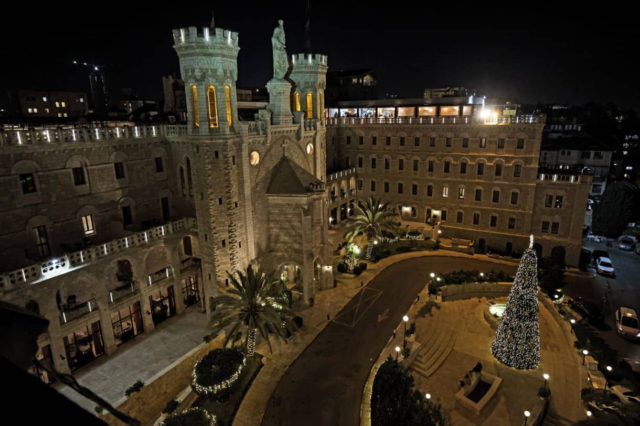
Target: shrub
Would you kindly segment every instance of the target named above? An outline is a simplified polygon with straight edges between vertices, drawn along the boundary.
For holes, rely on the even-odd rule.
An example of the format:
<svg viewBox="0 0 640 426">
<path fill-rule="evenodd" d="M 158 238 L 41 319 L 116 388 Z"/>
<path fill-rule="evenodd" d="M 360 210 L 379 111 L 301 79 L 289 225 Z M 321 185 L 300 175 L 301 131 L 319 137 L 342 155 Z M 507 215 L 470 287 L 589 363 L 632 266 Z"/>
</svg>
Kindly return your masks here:
<svg viewBox="0 0 640 426">
<path fill-rule="evenodd" d="M 105 409 L 101 406 L 97 405 L 94 409 L 98 415 L 102 415 L 102 413 L 103 413 Z"/>
<path fill-rule="evenodd" d="M 131 393 L 138 392 L 139 392 L 142 387 L 144 386 L 144 382 L 138 380 L 131 386 L 127 389 L 126 388 L 125 395 L 128 397 Z"/>
<path fill-rule="evenodd" d="M 411 247 L 407 246 L 400 246 L 395 248 L 396 252 L 401 253 L 403 253 L 411 251 Z"/>
<path fill-rule="evenodd" d="M 346 264 L 342 263 L 339 263 L 337 266 L 337 268 L 338 272 L 342 273 L 346 273 L 347 272 L 347 268 Z"/>
<path fill-rule="evenodd" d="M 407 335 L 411 335 L 415 333 L 416 327 L 416 326 L 415 322 L 412 322 L 410 326 L 407 330 Z"/>
<path fill-rule="evenodd" d="M 354 268 L 354 273 L 355 275 L 359 275 L 368 268 L 366 263 L 360 263 L 355 267 Z"/>
<path fill-rule="evenodd" d="M 172 413 L 179 405 L 179 402 L 176 400 L 172 400 L 168 402 L 162 412 L 168 414 Z"/>
<path fill-rule="evenodd" d="M 200 395 L 212 395 L 223 394 L 224 391 L 232 386 L 238 379 L 246 363 L 246 359 L 244 355 L 236 349 L 220 348 L 211 351 L 196 363 L 192 375 L 192 387 L 194 391 Z"/>
<path fill-rule="evenodd" d="M 180 413 L 172 414 L 165 419 L 162 425 L 165 426 L 214 426 L 217 424 L 216 417 L 210 414 L 205 410 L 201 408 L 191 408 Z"/>
<path fill-rule="evenodd" d="M 402 351 L 402 356 L 405 358 L 409 357 L 409 356 L 411 352 L 409 347 L 405 347 Z"/>
</svg>

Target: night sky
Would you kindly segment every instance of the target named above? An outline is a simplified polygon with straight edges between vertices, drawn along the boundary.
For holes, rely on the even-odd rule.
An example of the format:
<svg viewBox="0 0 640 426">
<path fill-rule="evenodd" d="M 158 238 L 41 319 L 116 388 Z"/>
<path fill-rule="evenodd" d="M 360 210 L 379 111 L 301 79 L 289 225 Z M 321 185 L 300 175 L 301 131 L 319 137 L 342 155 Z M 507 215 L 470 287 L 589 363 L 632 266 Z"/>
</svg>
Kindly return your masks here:
<svg viewBox="0 0 640 426">
<path fill-rule="evenodd" d="M 616 4 L 599 3 L 598 7 L 541 6 L 539 2 L 498 2 L 503 7 L 491 6 L 486 2 L 448 2 L 443 7 L 429 2 L 388 2 L 386 7 L 371 6 L 371 2 L 345 1 L 312 1 L 311 21 L 312 51 L 329 55 L 330 71 L 372 67 L 377 72 L 381 95 L 392 93 L 402 97 L 420 97 L 425 87 L 461 86 L 478 89 L 481 94 L 522 103 L 556 103 L 613 102 L 625 107 L 639 107 L 640 35 L 637 14 Z M 107 66 L 112 87 L 131 87 L 143 96 L 156 100 L 161 98 L 161 76 L 178 71 L 177 57 L 172 48 L 171 28 L 208 25 L 213 7 L 217 26 L 240 32 L 239 87 L 264 86 L 271 76 L 271 34 L 279 18 L 284 19 L 288 53 L 303 52 L 304 42 L 305 0 L 252 3 L 239 1 L 197 3 L 193 2 L 150 3 L 144 7 L 136 2 L 117 2 L 49 3 L 42 6 L 23 1 L 12 6 L 12 15 L 5 14 L 1 28 L 3 44 L 0 89 L 35 88 L 84 89 L 86 79 L 80 69 L 71 67 L 71 60 L 78 59 Z"/>
</svg>

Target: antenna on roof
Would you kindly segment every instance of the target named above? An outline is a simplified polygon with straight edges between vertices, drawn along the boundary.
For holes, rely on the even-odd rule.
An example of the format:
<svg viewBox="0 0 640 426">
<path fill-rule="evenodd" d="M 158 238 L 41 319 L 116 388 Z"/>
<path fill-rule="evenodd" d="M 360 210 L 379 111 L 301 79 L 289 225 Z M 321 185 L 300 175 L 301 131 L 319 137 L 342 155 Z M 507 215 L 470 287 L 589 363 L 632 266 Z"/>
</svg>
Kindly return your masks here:
<svg viewBox="0 0 640 426">
<path fill-rule="evenodd" d="M 211 32 L 213 33 L 215 29 L 214 11 L 212 9 L 211 15 L 212 15 L 210 23 L 210 27 L 209 27 Z"/>
</svg>

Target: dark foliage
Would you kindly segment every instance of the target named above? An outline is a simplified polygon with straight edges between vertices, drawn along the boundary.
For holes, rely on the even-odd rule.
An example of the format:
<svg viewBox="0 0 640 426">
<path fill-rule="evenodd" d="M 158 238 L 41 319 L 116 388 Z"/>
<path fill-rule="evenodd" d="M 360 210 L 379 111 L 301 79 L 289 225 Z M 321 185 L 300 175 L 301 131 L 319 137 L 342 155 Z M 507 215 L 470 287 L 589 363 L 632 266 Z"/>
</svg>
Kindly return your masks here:
<svg viewBox="0 0 640 426">
<path fill-rule="evenodd" d="M 194 408 L 181 413 L 173 414 L 167 417 L 164 421 L 163 426 L 210 426 L 212 423 L 210 418 L 205 410 L 198 408 Z"/>
<path fill-rule="evenodd" d="M 213 350 L 203 357 L 197 367 L 195 372 L 198 384 L 205 387 L 212 386 L 230 378 L 242 362 L 243 354 L 235 349 L 225 348 L 222 348 Z"/>
<path fill-rule="evenodd" d="M 126 389 L 125 393 L 127 397 L 128 396 L 132 393 L 140 391 L 140 389 L 144 386 L 144 382 L 137 380 L 133 385 Z"/>
<path fill-rule="evenodd" d="M 179 406 L 179 402 L 175 400 L 172 400 L 168 402 L 163 410 L 163 413 L 165 413 L 169 414 L 173 412 Z"/>
</svg>

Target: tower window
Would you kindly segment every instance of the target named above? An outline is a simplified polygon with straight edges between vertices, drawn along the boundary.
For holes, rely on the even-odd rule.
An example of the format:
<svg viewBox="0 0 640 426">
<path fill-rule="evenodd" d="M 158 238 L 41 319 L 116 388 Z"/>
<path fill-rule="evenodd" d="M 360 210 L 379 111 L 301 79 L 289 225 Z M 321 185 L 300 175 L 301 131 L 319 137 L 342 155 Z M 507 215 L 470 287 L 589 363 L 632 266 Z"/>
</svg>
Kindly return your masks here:
<svg viewBox="0 0 640 426">
<path fill-rule="evenodd" d="M 195 127 L 199 127 L 199 111 L 198 104 L 197 89 L 195 85 L 192 85 L 191 88 L 193 103 L 193 115 L 194 125 Z"/>
<path fill-rule="evenodd" d="M 313 93 L 309 92 L 306 95 L 306 106 L 307 104 L 306 118 L 313 118 L 313 101 L 312 94 Z"/>
<path fill-rule="evenodd" d="M 82 223 L 83 227 L 84 235 L 91 235 L 95 234 L 95 229 L 93 220 L 91 215 L 87 215 L 82 217 Z"/>
<path fill-rule="evenodd" d="M 32 173 L 27 173 L 25 174 L 20 174 L 19 176 L 22 188 L 23 195 L 24 194 L 37 192 L 34 176 Z"/>
<path fill-rule="evenodd" d="M 209 112 L 208 110 L 209 118 L 209 128 L 217 128 L 218 126 L 217 104 L 215 87 L 212 85 L 210 85 L 207 90 L 207 97 Z"/>
<path fill-rule="evenodd" d="M 161 173 L 159 172 L 163 172 L 163 161 L 162 157 L 157 157 L 156 156 L 155 161 L 156 172 Z"/>
<path fill-rule="evenodd" d="M 225 87 L 225 95 L 226 107 L 227 121 L 229 126 L 233 125 L 232 120 L 231 97 L 230 92 L 230 88 L 227 84 Z"/>
<path fill-rule="evenodd" d="M 86 183 L 83 167 L 75 167 L 71 169 L 73 174 L 74 183 L 76 186 L 83 185 Z"/>
</svg>

